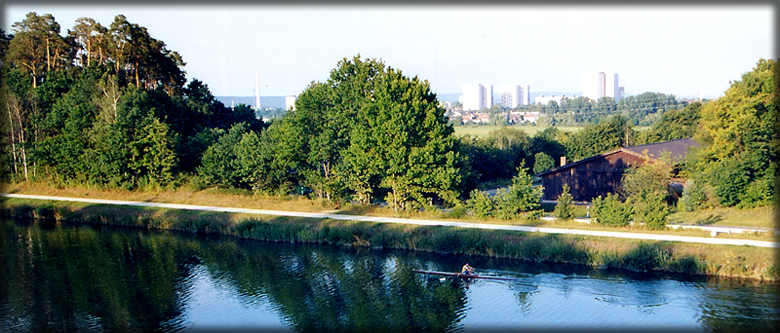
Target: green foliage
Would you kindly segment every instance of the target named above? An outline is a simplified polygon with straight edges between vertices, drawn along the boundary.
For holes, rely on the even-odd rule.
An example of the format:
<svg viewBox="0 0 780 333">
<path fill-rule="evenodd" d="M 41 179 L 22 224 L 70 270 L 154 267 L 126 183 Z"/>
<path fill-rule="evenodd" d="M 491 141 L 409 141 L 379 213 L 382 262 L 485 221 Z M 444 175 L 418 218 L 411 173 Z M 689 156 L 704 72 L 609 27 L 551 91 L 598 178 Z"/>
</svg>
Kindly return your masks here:
<svg viewBox="0 0 780 333">
<path fill-rule="evenodd" d="M 258 175 L 252 174 L 258 170 L 255 165 L 259 159 L 255 154 L 260 150 L 260 140 L 256 133 L 249 130 L 245 123 L 237 123 L 228 132 L 223 135 L 203 153 L 202 164 L 197 170 L 199 174 L 205 183 L 214 186 L 253 189 L 253 180 Z"/>
<path fill-rule="evenodd" d="M 655 192 L 654 193 L 650 193 L 645 197 L 640 198 L 636 197 L 630 197 L 626 204 L 633 206 L 633 217 L 635 222 L 644 223 L 647 228 L 654 229 L 661 229 L 665 227 L 666 217 L 671 213 L 663 194 Z"/>
<path fill-rule="evenodd" d="M 545 114 L 540 119 L 540 123 L 549 126 L 578 126 L 598 124 L 610 117 L 619 114 L 623 114 L 631 125 L 648 126 L 654 123 L 664 112 L 684 106 L 684 102 L 678 101 L 674 95 L 668 95 L 660 93 L 647 92 L 634 96 L 627 96 L 616 102 L 612 97 L 602 97 L 597 102 L 586 97 L 564 98 L 559 102 L 551 101 L 546 105 L 542 106 L 541 111 Z"/>
<path fill-rule="evenodd" d="M 608 194 L 606 198 L 599 196 L 593 200 L 593 216 L 601 224 L 612 226 L 626 226 L 630 223 L 632 214 L 632 207 L 620 201 L 619 196 L 612 194 Z"/>
<path fill-rule="evenodd" d="M 571 219 L 574 215 L 573 213 L 572 196 L 570 193 L 570 186 L 567 184 L 563 184 L 562 192 L 558 199 L 553 213 L 556 218 L 561 219 Z"/>
<path fill-rule="evenodd" d="M 564 140 L 568 156 L 575 160 L 580 160 L 586 158 L 617 148 L 630 145 L 629 139 L 630 135 L 630 127 L 627 119 L 622 116 L 612 116 L 605 122 L 592 126 L 586 126 L 583 130 L 566 136 Z"/>
<path fill-rule="evenodd" d="M 637 272 L 647 272 L 664 268 L 671 260 L 671 254 L 659 246 L 654 244 L 640 243 L 638 246 L 627 253 L 619 255 L 607 255 L 602 258 L 604 268 L 619 268 L 626 269 Z"/>
<path fill-rule="evenodd" d="M 685 138 L 693 137 L 700 118 L 700 111 L 703 103 L 695 102 L 685 106 L 681 109 L 667 111 L 663 113 L 661 119 L 657 122 L 653 124 L 649 130 L 640 132 L 635 139 L 634 144 L 644 144 L 661 142 Z"/>
<path fill-rule="evenodd" d="M 442 201 L 454 204 L 458 200 L 463 164 L 457 144 L 452 136 L 453 131 L 427 82 L 404 76 L 401 71 L 386 67 L 383 62 L 373 59 L 364 60 L 357 56 L 350 60 L 342 59 L 326 83 L 313 83 L 297 98 L 295 111 L 291 111 L 272 125 L 261 139 L 268 148 L 270 158 L 259 164 L 273 174 L 286 173 L 290 182 L 310 187 L 317 196 L 331 199 L 348 197 L 363 204 L 369 204 L 374 200 L 384 198 L 389 205 L 397 209 L 415 209 L 429 205 L 434 201 Z M 270 178 L 267 187 L 273 187 L 279 179 Z"/>
<path fill-rule="evenodd" d="M 774 176 L 780 154 L 777 147 L 776 126 L 778 117 L 777 78 L 778 66 L 775 61 L 760 59 L 753 71 L 743 74 L 741 80 L 733 82 L 723 97 L 703 105 L 700 112 L 700 126 L 696 136 L 704 145 L 695 155 L 688 169 L 689 174 L 696 175 L 696 179 L 712 186 L 714 198 L 723 206 L 754 206 L 770 204 L 771 198 L 776 193 L 775 184 L 768 180 Z"/>
<path fill-rule="evenodd" d="M 652 229 L 657 229 L 665 227 L 665 219 L 670 213 L 668 202 L 672 201 L 669 191 L 669 185 L 671 181 L 672 171 L 672 167 L 668 155 L 651 162 L 646 162 L 640 166 L 628 169 L 622 178 L 620 191 L 627 199 L 627 204 L 633 205 L 633 217 L 636 222 L 643 223 L 648 227 Z"/>
<path fill-rule="evenodd" d="M 483 192 L 477 190 L 473 190 L 470 195 L 467 205 L 472 211 L 475 216 L 482 217 L 494 216 L 504 219 L 510 219 L 516 217 L 520 213 L 534 212 L 540 208 L 540 202 L 542 195 L 542 188 L 537 186 L 533 186 L 531 177 L 528 173 L 526 168 L 518 167 L 518 173 L 513 179 L 513 184 L 508 188 L 499 190 L 495 196 L 491 197 Z"/>
<path fill-rule="evenodd" d="M 489 195 L 484 192 L 475 189 L 470 193 L 469 198 L 466 205 L 472 211 L 473 215 L 477 217 L 484 218 L 489 217 L 493 215 L 494 207 L 493 201 Z"/>
<path fill-rule="evenodd" d="M 683 194 L 678 203 L 679 209 L 683 211 L 690 212 L 695 211 L 703 207 L 706 203 L 708 199 L 703 185 L 698 181 L 693 180 L 689 180 L 685 183 Z"/>
<path fill-rule="evenodd" d="M 547 170 L 551 169 L 555 167 L 555 161 L 550 156 L 543 152 L 540 152 L 534 155 L 534 161 L 533 171 L 536 175 Z"/>
<path fill-rule="evenodd" d="M 517 175 L 512 180 L 512 185 L 508 190 L 507 194 L 510 200 L 512 201 L 518 212 L 528 212 L 540 209 L 539 208 L 543 192 L 542 186 L 533 186 L 533 180 L 526 167 L 517 167 Z"/>
<path fill-rule="evenodd" d="M 139 140 L 131 143 L 132 157 L 132 166 L 138 175 L 147 175 L 152 182 L 163 185 L 167 184 L 173 180 L 174 176 L 173 171 L 177 163 L 177 157 L 174 152 L 177 136 L 171 132 L 167 124 L 161 122 L 155 118 L 143 128 Z"/>
</svg>

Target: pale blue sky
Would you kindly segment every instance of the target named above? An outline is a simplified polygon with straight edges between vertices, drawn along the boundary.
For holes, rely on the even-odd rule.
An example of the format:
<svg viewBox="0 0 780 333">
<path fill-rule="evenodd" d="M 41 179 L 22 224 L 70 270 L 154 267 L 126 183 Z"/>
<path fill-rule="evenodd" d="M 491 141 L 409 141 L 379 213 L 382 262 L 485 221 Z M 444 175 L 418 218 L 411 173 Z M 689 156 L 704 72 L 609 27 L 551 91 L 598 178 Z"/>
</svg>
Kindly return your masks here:
<svg viewBox="0 0 780 333">
<path fill-rule="evenodd" d="M 124 14 L 129 21 L 146 27 L 152 36 L 183 56 L 188 79 L 196 78 L 207 83 L 215 95 L 253 96 L 255 87 L 255 73 L 259 73 L 262 96 L 299 94 L 311 81 L 324 81 L 340 59 L 360 54 L 364 57 L 377 58 L 409 75 L 430 81 L 434 93 L 460 93 L 463 83 L 504 84 L 529 84 L 532 92 L 555 91 L 580 94 L 581 74 L 591 71 L 617 72 L 628 96 L 650 91 L 689 97 L 715 98 L 722 95 L 732 81 L 751 70 L 760 58 L 774 58 L 774 7 L 770 5 L 662 6 L 571 5 L 565 6 L 500 5 L 416 6 L 326 6 L 216 5 L 174 6 L 69 4 L 64 6 L 5 4 L 4 31 L 11 32 L 11 24 L 23 19 L 27 12 L 51 13 L 60 24 L 64 35 L 78 17 L 91 17 L 108 27 L 116 14 Z"/>
</svg>

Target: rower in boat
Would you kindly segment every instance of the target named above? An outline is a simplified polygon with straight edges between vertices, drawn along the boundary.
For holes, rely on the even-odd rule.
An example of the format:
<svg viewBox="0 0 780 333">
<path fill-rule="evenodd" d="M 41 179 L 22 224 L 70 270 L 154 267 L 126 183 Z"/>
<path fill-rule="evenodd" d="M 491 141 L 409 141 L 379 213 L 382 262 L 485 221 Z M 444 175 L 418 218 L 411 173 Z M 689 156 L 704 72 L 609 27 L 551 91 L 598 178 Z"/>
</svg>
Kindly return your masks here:
<svg viewBox="0 0 780 333">
<path fill-rule="evenodd" d="M 462 267 L 461 274 L 462 275 L 475 275 L 475 269 L 472 267 L 467 263 Z"/>
</svg>

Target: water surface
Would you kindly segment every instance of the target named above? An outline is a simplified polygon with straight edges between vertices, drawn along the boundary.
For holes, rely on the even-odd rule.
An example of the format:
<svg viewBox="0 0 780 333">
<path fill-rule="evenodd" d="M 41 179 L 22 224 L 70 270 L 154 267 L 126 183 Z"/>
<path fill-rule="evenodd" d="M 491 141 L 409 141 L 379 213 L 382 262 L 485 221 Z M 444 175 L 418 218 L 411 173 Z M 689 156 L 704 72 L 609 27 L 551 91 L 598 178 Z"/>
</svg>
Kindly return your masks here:
<svg viewBox="0 0 780 333">
<path fill-rule="evenodd" d="M 442 255 L 416 252 L 263 242 L 224 237 L 155 232 L 136 229 L 87 226 L 58 226 L 2 219 L 0 229 L 0 331 L 150 331 L 173 332 L 195 329 L 247 329 L 265 331 L 315 332 L 328 331 L 431 331 L 435 332 L 510 329 L 570 330 L 579 329 L 722 331 L 771 331 L 778 326 L 778 285 L 747 280 L 698 278 L 598 270 L 574 266 L 528 263 L 524 261 Z M 478 268 L 480 274 L 515 278 L 511 281 L 468 281 L 415 274 L 414 269 L 456 272 L 465 261 Z"/>
</svg>

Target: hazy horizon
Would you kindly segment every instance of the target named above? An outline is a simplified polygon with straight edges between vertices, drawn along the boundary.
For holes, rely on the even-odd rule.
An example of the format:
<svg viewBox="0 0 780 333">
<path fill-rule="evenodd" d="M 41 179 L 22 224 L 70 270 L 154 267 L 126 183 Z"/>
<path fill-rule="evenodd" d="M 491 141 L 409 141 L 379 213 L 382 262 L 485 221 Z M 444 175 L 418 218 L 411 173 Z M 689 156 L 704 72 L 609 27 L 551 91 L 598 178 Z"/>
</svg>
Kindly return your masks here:
<svg viewBox="0 0 780 333">
<path fill-rule="evenodd" d="M 255 96 L 255 74 L 260 76 L 260 96 L 298 95 L 312 82 L 325 80 L 341 59 L 356 56 L 381 59 L 389 66 L 403 71 L 405 75 L 429 81 L 434 92 L 441 94 L 461 94 L 461 86 L 466 83 L 530 85 L 531 91 L 558 91 L 581 95 L 581 77 L 584 72 L 616 72 L 627 96 L 650 92 L 672 94 L 679 98 L 716 98 L 744 73 L 751 71 L 760 58 L 774 58 L 774 8 L 771 4 L 666 6 L 660 5 L 562 5 L 556 6 L 522 5 L 376 5 L 370 6 L 348 5 L 194 5 L 188 6 L 158 5 L 30 4 L 13 2 L 4 4 L 4 30 L 12 34 L 11 25 L 24 19 L 26 12 L 51 13 L 61 26 L 61 34 L 66 34 L 78 17 L 92 17 L 107 28 L 117 14 L 124 14 L 130 22 L 146 27 L 151 35 L 182 55 L 188 80 L 197 79 L 207 84 L 216 96 Z"/>
</svg>

